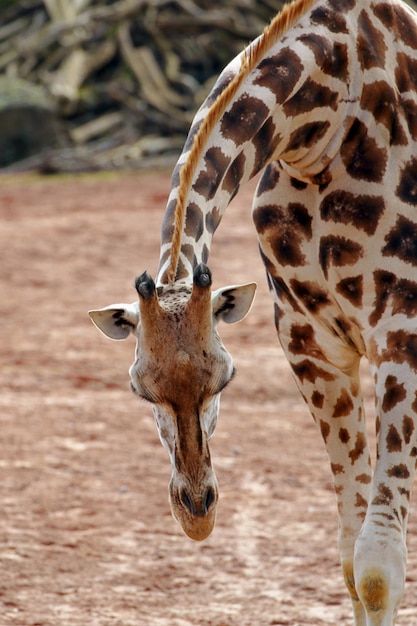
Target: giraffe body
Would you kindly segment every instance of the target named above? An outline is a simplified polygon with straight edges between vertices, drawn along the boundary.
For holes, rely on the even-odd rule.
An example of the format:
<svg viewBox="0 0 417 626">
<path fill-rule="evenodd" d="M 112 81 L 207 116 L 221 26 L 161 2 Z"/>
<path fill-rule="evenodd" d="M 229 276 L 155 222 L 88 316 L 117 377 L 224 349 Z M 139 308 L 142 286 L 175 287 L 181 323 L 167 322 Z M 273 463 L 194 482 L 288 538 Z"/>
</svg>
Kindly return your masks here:
<svg viewBox="0 0 417 626">
<path fill-rule="evenodd" d="M 248 310 L 254 294 L 254 285 L 226 288 L 210 296 L 211 277 L 206 267 L 212 237 L 226 208 L 242 184 L 262 170 L 253 205 L 253 217 L 273 301 L 277 332 L 302 394 L 323 436 L 333 475 L 339 515 L 339 543 L 342 566 L 357 626 L 393 626 L 403 593 L 406 563 L 406 526 L 417 455 L 417 41 L 417 16 L 399 0 L 294 0 L 250 47 L 226 68 L 196 116 L 182 154 L 173 173 L 171 192 L 164 220 L 157 288 L 149 277 L 137 283 L 139 305 L 118 305 L 90 313 L 97 326 L 115 339 L 133 332 L 137 338 L 137 358 L 130 372 L 134 389 L 152 401 L 161 438 L 170 453 L 173 471 L 170 490 L 172 510 L 188 535 L 203 539 L 213 527 L 218 491 L 207 446 L 215 425 L 220 391 L 233 375 L 232 362 L 216 332 L 217 320 L 238 321 Z M 367 441 L 358 366 L 363 355 L 369 360 L 375 384 L 377 423 L 377 458 L 372 469 Z"/>
</svg>

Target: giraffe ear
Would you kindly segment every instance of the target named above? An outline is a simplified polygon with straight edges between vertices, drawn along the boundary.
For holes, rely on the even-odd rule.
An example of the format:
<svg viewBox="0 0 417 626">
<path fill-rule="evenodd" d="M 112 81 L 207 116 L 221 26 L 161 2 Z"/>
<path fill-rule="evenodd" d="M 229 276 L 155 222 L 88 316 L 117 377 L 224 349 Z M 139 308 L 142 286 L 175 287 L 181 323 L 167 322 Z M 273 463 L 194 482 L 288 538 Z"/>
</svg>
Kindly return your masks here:
<svg viewBox="0 0 417 626">
<path fill-rule="evenodd" d="M 92 310 L 88 312 L 91 319 L 97 328 L 108 337 L 112 339 L 119 340 L 127 338 L 129 334 L 135 331 L 139 322 L 138 302 L 131 304 L 114 304 L 99 310 Z"/>
<path fill-rule="evenodd" d="M 228 323 L 234 323 L 239 321 L 244 318 L 249 311 L 252 305 L 257 287 L 256 283 L 250 283 L 242 285 L 225 287 L 212 293 L 212 299 L 213 315 L 217 321 L 222 320 Z"/>
</svg>

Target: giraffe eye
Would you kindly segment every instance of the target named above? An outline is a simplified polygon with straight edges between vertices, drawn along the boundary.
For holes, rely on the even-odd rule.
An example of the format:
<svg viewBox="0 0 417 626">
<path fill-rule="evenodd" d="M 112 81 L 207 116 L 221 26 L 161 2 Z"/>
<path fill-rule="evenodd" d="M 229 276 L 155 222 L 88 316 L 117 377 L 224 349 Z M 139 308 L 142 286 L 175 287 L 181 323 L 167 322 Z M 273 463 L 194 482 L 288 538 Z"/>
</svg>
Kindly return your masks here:
<svg viewBox="0 0 417 626">
<path fill-rule="evenodd" d="M 215 388 L 214 393 L 217 394 L 223 391 L 232 380 L 234 377 L 236 373 L 236 369 L 234 366 L 229 377 L 226 378 L 222 380 L 220 384 Z"/>
<path fill-rule="evenodd" d="M 130 386 L 130 387 L 133 393 L 137 396 L 146 401 L 151 403 L 155 403 L 155 401 L 150 394 L 149 394 L 142 389 L 138 389 L 131 381 Z"/>
</svg>

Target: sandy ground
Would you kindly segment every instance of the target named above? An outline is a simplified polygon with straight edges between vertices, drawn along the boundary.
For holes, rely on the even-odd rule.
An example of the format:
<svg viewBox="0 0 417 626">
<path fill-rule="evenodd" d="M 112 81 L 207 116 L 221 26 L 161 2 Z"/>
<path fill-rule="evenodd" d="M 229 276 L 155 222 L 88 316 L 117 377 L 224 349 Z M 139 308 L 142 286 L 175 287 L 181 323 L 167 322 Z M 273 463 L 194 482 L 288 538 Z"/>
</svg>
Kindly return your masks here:
<svg viewBox="0 0 417 626">
<path fill-rule="evenodd" d="M 223 328 L 222 335 L 235 360 L 239 375 L 223 394 L 221 414 L 211 449 L 221 491 L 217 525 L 211 537 L 201 544 L 190 541 L 171 517 L 166 494 L 170 471 L 168 456 L 160 444 L 149 406 L 137 400 L 129 391 L 127 370 L 134 356 L 134 341 L 110 342 L 98 333 L 87 318 L 87 310 L 115 302 L 134 301 L 133 278 L 146 269 L 155 275 L 158 259 L 160 225 L 169 186 L 169 173 L 49 179 L 23 178 L 0 179 L 1 390 L 0 403 L 0 626 L 187 626 L 352 625 L 350 605 L 342 580 L 336 544 L 337 524 L 335 503 L 325 450 L 311 418 L 299 397 L 275 335 L 270 301 L 250 216 L 252 185 L 236 197 L 216 235 L 210 261 L 216 286 L 256 280 L 260 286 L 252 313 L 238 325 Z M 407 591 L 398 625 L 417 626 L 417 499 L 413 500 L 410 523 Z M 365 384 L 367 408 L 372 416 L 372 393 L 368 380 Z"/>
</svg>

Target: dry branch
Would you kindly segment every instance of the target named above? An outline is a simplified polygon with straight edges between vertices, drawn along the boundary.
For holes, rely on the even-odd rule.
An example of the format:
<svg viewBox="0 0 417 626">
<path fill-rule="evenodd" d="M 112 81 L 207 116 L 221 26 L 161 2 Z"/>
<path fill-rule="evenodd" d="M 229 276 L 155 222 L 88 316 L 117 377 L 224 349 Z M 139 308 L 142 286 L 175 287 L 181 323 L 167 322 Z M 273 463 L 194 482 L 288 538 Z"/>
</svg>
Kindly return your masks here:
<svg viewBox="0 0 417 626">
<path fill-rule="evenodd" d="M 14 144 L 7 146 L 5 136 L 0 135 L 0 169 L 11 171 L 37 168 L 44 171 L 74 171 L 123 167 L 142 167 L 159 162 L 165 165 L 177 157 L 194 113 L 223 67 L 253 39 L 283 4 L 285 0 L 230 0 L 226 3 L 202 0 L 3 0 L 0 16 L 0 73 L 12 80 L 19 80 L 43 89 L 47 102 L 39 110 L 39 104 L 9 100 L 4 106 L 0 91 L 0 125 L 16 113 L 10 111 L 15 105 L 21 121 L 10 135 Z M 54 142 L 33 156 L 33 149 L 23 149 L 32 142 L 27 130 L 37 125 L 28 124 L 25 116 L 33 120 L 45 111 L 54 118 Z"/>
</svg>

